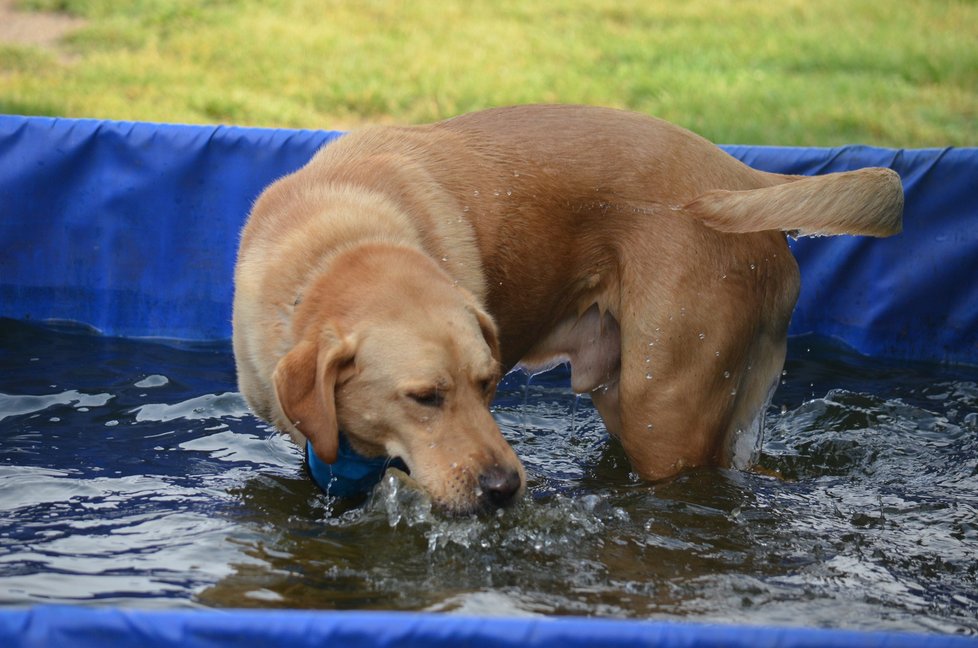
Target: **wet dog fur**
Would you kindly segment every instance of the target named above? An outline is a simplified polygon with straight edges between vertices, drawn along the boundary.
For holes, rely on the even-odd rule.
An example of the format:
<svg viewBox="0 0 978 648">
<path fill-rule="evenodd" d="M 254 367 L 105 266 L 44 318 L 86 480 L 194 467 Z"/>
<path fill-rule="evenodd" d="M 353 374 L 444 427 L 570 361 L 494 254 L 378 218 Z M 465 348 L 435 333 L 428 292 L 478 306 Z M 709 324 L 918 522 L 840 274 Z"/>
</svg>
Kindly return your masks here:
<svg viewBox="0 0 978 648">
<path fill-rule="evenodd" d="M 901 230 L 903 191 L 895 172 L 874 168 L 810 178 L 754 171 L 697 135 L 661 120 L 629 112 L 578 106 L 521 106 L 472 113 L 432 125 L 370 128 L 346 135 L 322 149 L 304 168 L 272 184 L 257 201 L 242 235 L 235 275 L 233 339 L 240 389 L 255 412 L 330 463 L 336 458 L 340 430 L 362 455 L 398 456 L 442 510 L 463 514 L 507 505 L 518 498 L 526 482 L 524 469 L 488 411 L 501 375 L 519 365 L 534 369 L 569 360 L 574 392 L 590 394 L 610 433 L 619 438 L 636 472 L 648 480 L 664 479 L 688 467 L 711 465 L 747 467 L 757 452 L 763 413 L 783 369 L 788 323 L 799 292 L 799 273 L 784 232 L 889 236 Z"/>
</svg>

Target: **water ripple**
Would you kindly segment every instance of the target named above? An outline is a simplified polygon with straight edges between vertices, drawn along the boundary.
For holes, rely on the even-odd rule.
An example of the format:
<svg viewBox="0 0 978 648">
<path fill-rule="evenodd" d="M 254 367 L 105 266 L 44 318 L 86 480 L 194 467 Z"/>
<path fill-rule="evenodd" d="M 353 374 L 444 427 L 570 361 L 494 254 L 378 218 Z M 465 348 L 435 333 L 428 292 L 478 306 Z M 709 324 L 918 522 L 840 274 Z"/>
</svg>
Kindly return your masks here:
<svg viewBox="0 0 978 648">
<path fill-rule="evenodd" d="M 492 413 L 528 469 L 528 497 L 494 516 L 450 518 L 433 511 L 428 498 L 393 473 L 361 500 L 336 500 L 321 493 L 301 469 L 301 453 L 288 440 L 251 416 L 236 389 L 230 346 L 190 347 L 110 339 L 0 322 L 0 560 L 0 604 L 92 602 L 134 605 L 418 610 L 505 615 L 565 614 L 955 633 L 978 633 L 978 369 L 872 361 L 820 340 L 791 341 L 786 376 L 767 418 L 760 473 L 700 468 L 652 485 L 635 478 L 619 443 L 609 439 L 590 399 L 569 393 L 566 368 L 531 378 L 512 373 L 501 383 Z"/>
</svg>

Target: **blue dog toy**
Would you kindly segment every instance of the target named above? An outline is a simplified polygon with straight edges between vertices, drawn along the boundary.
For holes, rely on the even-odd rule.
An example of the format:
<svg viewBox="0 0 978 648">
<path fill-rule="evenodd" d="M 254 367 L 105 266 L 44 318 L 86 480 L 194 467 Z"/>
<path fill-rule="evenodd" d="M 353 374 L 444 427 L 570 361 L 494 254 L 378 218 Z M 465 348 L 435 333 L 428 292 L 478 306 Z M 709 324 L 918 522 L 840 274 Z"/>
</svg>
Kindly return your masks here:
<svg viewBox="0 0 978 648">
<path fill-rule="evenodd" d="M 340 434 L 336 461 L 332 464 L 325 463 L 316 456 L 308 440 L 305 451 L 305 464 L 312 479 L 327 495 L 343 498 L 349 498 L 369 492 L 380 480 L 388 467 L 392 466 L 406 471 L 406 466 L 399 460 L 386 457 L 376 458 L 367 458 L 355 452 L 349 444 L 345 436 Z"/>
</svg>

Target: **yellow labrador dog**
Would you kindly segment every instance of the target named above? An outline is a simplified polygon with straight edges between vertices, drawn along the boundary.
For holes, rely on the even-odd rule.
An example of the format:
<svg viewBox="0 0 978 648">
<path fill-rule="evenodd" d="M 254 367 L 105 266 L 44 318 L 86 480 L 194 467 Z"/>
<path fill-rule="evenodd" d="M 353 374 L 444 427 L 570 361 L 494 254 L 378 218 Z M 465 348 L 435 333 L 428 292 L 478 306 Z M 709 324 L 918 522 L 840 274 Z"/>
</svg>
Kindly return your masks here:
<svg viewBox="0 0 978 648">
<path fill-rule="evenodd" d="M 520 462 L 502 436 L 488 409 L 501 374 L 520 364 L 534 369 L 569 360 L 574 392 L 590 394 L 610 433 L 619 438 L 636 472 L 650 481 L 668 477 L 689 466 L 747 464 L 756 450 L 756 428 L 782 371 L 789 319 L 799 292 L 799 271 L 787 245 L 785 232 L 887 236 L 901 231 L 903 191 L 895 172 L 876 168 L 816 177 L 788 176 L 755 171 L 693 133 L 647 116 L 607 109 L 573 106 L 521 106 L 473 113 L 428 126 L 371 128 L 345 136 L 321 150 L 304 168 L 272 184 L 256 202 L 242 236 L 235 278 L 233 338 L 240 388 L 253 410 L 328 463 L 336 460 L 339 430 L 362 455 L 401 457 L 414 478 L 446 512 L 467 513 L 507 505 L 520 496 L 526 479 Z"/>
</svg>

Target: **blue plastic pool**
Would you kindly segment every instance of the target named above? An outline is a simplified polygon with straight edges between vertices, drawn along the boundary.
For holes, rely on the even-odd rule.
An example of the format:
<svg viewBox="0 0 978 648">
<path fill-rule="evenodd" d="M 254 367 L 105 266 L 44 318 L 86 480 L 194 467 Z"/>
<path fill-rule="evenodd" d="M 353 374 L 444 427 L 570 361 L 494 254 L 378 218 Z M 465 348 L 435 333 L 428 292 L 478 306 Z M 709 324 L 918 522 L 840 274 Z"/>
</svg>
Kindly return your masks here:
<svg viewBox="0 0 978 648">
<path fill-rule="evenodd" d="M 111 336 L 164 338 L 225 344 L 230 332 L 231 274 L 239 229 L 253 199 L 269 181 L 300 166 L 336 133 L 154 125 L 0 116 L 0 316 L 25 321 L 67 320 L 86 323 Z M 795 336 L 811 333 L 831 338 L 878 361 L 866 371 L 899 374 L 900 363 L 924 362 L 978 366 L 978 150 L 801 149 L 730 147 L 729 152 L 759 168 L 792 173 L 819 173 L 871 165 L 891 166 L 903 175 L 907 192 L 905 233 L 890 240 L 821 239 L 797 241 L 793 246 L 802 269 L 803 291 L 791 328 Z M 222 645 L 284 643 L 306 647 L 332 640 L 355 646 L 406 645 L 700 645 L 950 645 L 975 641 L 946 635 L 835 631 L 800 628 L 803 618 L 786 627 L 645 620 L 525 619 L 382 612 L 140 611 L 134 597 L 122 608 L 15 606 L 0 613 L 0 645 L 57 645 L 68 635 L 78 645 Z M 129 408 L 145 418 L 175 416 L 201 421 L 202 431 L 216 422 L 193 413 L 195 407 L 217 409 L 223 418 L 240 419 L 258 437 L 261 428 L 240 409 L 240 399 L 211 392 L 214 384 L 233 383 L 233 376 L 190 373 L 177 385 L 154 373 L 128 385 L 134 400 L 156 389 L 183 389 L 192 414 L 179 414 L 135 400 Z M 795 418 L 822 415 L 814 409 L 841 407 L 858 413 L 863 404 L 849 394 L 822 391 L 811 405 L 790 411 Z M 185 342 L 162 345 L 166 362 L 206 351 L 208 347 Z M 75 402 L 73 412 L 84 408 L 102 430 L 119 432 L 120 418 L 102 417 L 97 401 L 84 407 Z M 965 589 L 947 598 L 965 614 L 978 611 L 978 593 Z M 967 441 L 960 479 L 978 479 L 978 459 Z M 976 563 L 955 566 L 957 583 L 975 583 Z M 882 521 L 872 513 L 848 520 L 861 533 Z M 954 412 L 963 435 L 974 437 L 972 412 Z M 959 542 L 978 548 L 975 525 L 964 521 Z M 0 500 L 18 490 L 0 464 Z M 273 445 L 270 462 L 288 470 L 289 451 Z M 201 451 L 220 430 L 209 430 L 211 435 L 188 441 L 190 451 Z M 241 467 L 230 461 L 199 469 L 231 473 Z M 0 543 L 0 582 L 11 576 L 3 549 Z M 975 510 L 977 503 L 969 498 L 956 503 L 957 511 Z M 964 622 L 943 631 L 974 632 L 976 625 Z M 161 453 L 159 475 L 177 468 Z M 521 416 L 522 409 L 502 406 L 501 416 Z M 29 336 L 19 322 L 2 330 Z M 49 586 L 56 592 L 60 575 L 52 573 Z M 120 434 L 107 434 L 107 451 Z M 973 397 L 965 395 L 962 408 L 973 407 Z M 546 487 L 540 487 L 538 497 L 552 497 Z M 603 512 L 612 525 L 616 511 Z"/>
</svg>

